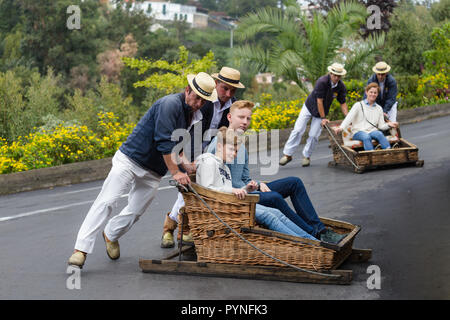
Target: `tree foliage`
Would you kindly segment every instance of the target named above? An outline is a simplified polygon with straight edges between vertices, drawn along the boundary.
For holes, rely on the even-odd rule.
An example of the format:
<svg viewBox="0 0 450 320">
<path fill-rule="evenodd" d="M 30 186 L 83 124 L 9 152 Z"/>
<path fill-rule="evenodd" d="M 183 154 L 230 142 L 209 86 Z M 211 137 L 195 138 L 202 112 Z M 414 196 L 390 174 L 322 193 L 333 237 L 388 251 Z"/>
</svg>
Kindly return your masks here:
<svg viewBox="0 0 450 320">
<path fill-rule="evenodd" d="M 137 69 L 139 74 L 143 74 L 150 70 L 152 73 L 142 81 L 138 81 L 133 85 L 136 87 L 154 88 L 164 92 L 167 94 L 175 92 L 185 87 L 188 83 L 186 78 L 187 74 L 195 74 L 202 71 L 204 72 L 208 72 L 215 68 L 216 64 L 214 60 L 214 54 L 210 51 L 205 56 L 200 59 L 193 59 L 189 62 L 189 53 L 183 45 L 179 49 L 179 59 L 176 61 L 171 63 L 165 60 L 160 59 L 155 61 L 143 59 L 127 58 L 123 58 L 125 65 L 133 69 Z"/>
<path fill-rule="evenodd" d="M 379 9 L 381 14 L 380 25 L 380 29 L 376 28 L 374 29 L 368 28 L 367 23 L 362 23 L 360 31 L 361 35 L 365 38 L 369 36 L 369 35 L 378 34 L 382 32 L 388 32 L 391 27 L 390 18 L 393 13 L 395 7 L 397 7 L 397 4 L 395 0 L 359 0 L 359 2 L 367 8 L 371 6 L 377 6 Z M 322 9 L 327 12 L 328 12 L 340 4 L 348 0 L 321 0 L 315 1 L 309 0 L 310 5 L 318 5 Z"/>
<path fill-rule="evenodd" d="M 392 27 L 386 38 L 384 49 L 382 55 L 382 59 L 386 61 L 394 68 L 392 71 L 398 74 L 420 74 L 424 66 L 425 62 L 422 53 L 430 48 L 431 44 L 429 35 L 435 23 L 429 11 L 424 7 L 411 4 L 403 3 L 396 10 L 392 20 Z"/>
<path fill-rule="evenodd" d="M 430 74 L 441 72 L 448 74 L 450 73 L 450 54 L 449 56 L 450 48 L 450 22 L 446 22 L 441 28 L 434 28 L 431 34 L 432 44 L 432 49 L 424 52 L 423 55 L 425 59 L 425 65 L 427 72 L 432 73 Z"/>
<path fill-rule="evenodd" d="M 367 15 L 365 7 L 355 2 L 346 2 L 330 10 L 326 16 L 314 11 L 311 19 L 303 12 L 297 4 L 291 3 L 284 11 L 277 8 L 264 8 L 243 18 L 237 30 L 237 35 L 246 40 L 252 40 L 257 34 L 268 33 L 272 35 L 272 40 L 268 48 L 263 48 L 251 43 L 237 48 L 236 54 L 244 62 L 252 64 L 261 71 L 271 71 L 287 80 L 295 81 L 302 89 L 304 87 L 302 77 L 307 78 L 313 83 L 321 76 L 327 72 L 327 67 L 339 57 L 339 52 L 343 47 L 345 39 L 356 33 L 360 25 L 365 19 Z M 376 46 L 371 45 L 365 48 L 369 51 L 365 55 L 372 53 Z M 349 67 L 357 67 L 357 63 L 351 63 Z M 354 55 L 355 58 L 363 55 Z"/>
</svg>

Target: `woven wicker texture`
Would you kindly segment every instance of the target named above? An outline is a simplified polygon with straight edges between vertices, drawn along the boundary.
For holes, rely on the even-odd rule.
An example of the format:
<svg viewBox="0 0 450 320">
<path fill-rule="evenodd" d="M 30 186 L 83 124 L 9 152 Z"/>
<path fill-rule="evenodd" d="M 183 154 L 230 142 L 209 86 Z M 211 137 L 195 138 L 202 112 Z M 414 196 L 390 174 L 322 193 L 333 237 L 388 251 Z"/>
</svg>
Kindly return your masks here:
<svg viewBox="0 0 450 320">
<path fill-rule="evenodd" d="M 217 198 L 201 196 L 220 218 L 241 235 L 256 246 L 271 255 L 290 264 L 309 270 L 328 270 L 333 268 L 351 253 L 353 238 L 346 242 L 339 252 L 322 246 L 319 241 L 312 241 L 297 237 L 290 237 L 294 240 L 282 238 L 276 236 L 251 233 L 251 231 L 243 232 L 240 228 L 248 228 L 254 224 L 249 223 L 254 219 L 254 207 L 248 202 L 244 201 L 226 202 L 221 199 L 219 192 Z M 231 232 L 217 219 L 193 193 L 182 192 L 185 203 L 184 212 L 188 215 L 190 228 L 194 241 L 198 262 L 226 263 L 230 264 L 280 266 L 285 268 L 285 265 L 259 252 Z M 337 233 L 348 233 L 352 231 L 354 225 L 348 224 L 334 229 Z"/>
</svg>

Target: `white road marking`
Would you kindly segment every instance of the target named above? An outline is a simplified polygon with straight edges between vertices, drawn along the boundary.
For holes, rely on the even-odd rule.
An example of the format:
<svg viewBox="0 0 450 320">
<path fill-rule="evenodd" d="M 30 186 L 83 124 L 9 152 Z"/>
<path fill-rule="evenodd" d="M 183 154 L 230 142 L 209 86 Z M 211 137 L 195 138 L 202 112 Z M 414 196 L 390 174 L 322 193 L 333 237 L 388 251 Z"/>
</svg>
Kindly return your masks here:
<svg viewBox="0 0 450 320">
<path fill-rule="evenodd" d="M 0 222 L 10 221 L 13 220 L 25 217 L 41 214 L 50 212 L 69 208 L 84 205 L 89 204 L 94 202 L 94 200 L 88 200 L 90 201 L 86 201 L 69 204 L 67 205 L 54 207 L 43 209 L 27 212 L 11 216 L 5 217 L 0 217 Z M 158 188 L 158 191 L 170 189 L 174 188 L 176 187 L 170 186 L 164 186 L 166 187 L 162 187 Z M 90 188 L 86 189 L 69 192 L 72 193 L 86 191 L 95 189 L 99 189 L 97 188 Z M 128 197 L 128 194 L 123 195 L 119 197 L 122 198 Z"/>
<path fill-rule="evenodd" d="M 44 209 L 37 210 L 6 217 L 0 217 L 0 222 L 10 221 L 21 218 L 49 212 L 68 208 L 87 204 L 95 202 L 93 199 L 88 201 L 80 202 L 61 206 Z M 103 187 L 98 185 L 97 187 L 88 188 L 84 189 L 59 193 L 54 195 L 59 195 L 63 194 L 65 195 L 78 193 L 100 189 Z M 426 138 L 444 134 L 449 131 L 440 131 L 442 132 L 437 132 L 410 138 L 408 138 L 412 140 Z M 326 159 L 333 155 L 329 154 L 324 156 L 318 157 L 314 157 L 314 160 Z M 164 190 L 176 188 L 172 186 L 162 187 L 158 188 L 158 190 Z M 170 177 L 170 175 L 166 175 L 161 179 L 166 179 Z M 128 197 L 128 194 L 126 194 L 121 196 L 121 198 Z"/>
</svg>

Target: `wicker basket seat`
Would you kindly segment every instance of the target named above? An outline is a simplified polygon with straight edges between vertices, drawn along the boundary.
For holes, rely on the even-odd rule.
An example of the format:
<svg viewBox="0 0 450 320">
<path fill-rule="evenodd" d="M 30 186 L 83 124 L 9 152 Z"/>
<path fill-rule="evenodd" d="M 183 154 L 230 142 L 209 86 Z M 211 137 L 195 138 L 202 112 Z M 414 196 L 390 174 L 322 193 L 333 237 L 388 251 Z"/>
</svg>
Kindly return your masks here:
<svg viewBox="0 0 450 320">
<path fill-rule="evenodd" d="M 354 172 L 361 173 L 366 170 L 379 168 L 384 166 L 388 166 L 410 164 L 414 164 L 419 167 L 423 166 L 423 161 L 418 159 L 418 150 L 417 146 L 402 138 L 400 128 L 390 129 L 390 134 L 387 138 L 391 144 L 396 143 L 395 148 L 374 150 L 364 150 L 362 141 L 350 140 L 350 133 L 348 129 L 341 134 L 337 134 L 333 129 L 341 124 L 342 120 L 333 121 L 328 124 L 329 129 L 328 133 L 330 144 L 333 154 L 334 161 L 328 164 L 333 167 L 339 165 L 353 168 Z"/>
<path fill-rule="evenodd" d="M 258 195 L 247 195 L 244 200 L 239 200 L 232 194 L 214 191 L 193 183 L 191 185 L 201 197 L 213 210 L 218 216 L 239 234 L 260 249 L 273 256 L 288 263 L 301 268 L 317 271 L 335 269 L 351 254 L 353 241 L 361 227 L 349 223 L 325 218 L 320 218 L 324 224 L 340 234 L 349 233 L 339 244 L 335 245 L 288 235 L 263 228 L 255 225 L 255 206 L 259 199 Z M 190 229 L 193 237 L 198 262 L 204 262 L 247 265 L 260 265 L 285 267 L 287 266 L 263 254 L 252 247 L 233 233 L 213 215 L 205 205 L 198 199 L 194 193 L 181 190 L 185 202 L 184 213 L 188 215 Z"/>
<path fill-rule="evenodd" d="M 352 137 L 351 130 L 351 126 L 350 124 L 346 130 L 342 131 L 342 135 L 343 145 L 349 147 L 353 149 L 359 148 L 363 148 L 363 142 L 359 140 L 354 140 L 350 137 Z M 388 135 L 385 135 L 387 139 L 391 145 L 400 141 L 400 139 L 398 131 L 396 128 L 390 128 L 389 133 Z M 378 145 L 378 141 L 377 141 L 373 139 L 371 143 L 375 146 Z M 336 123 L 332 123 L 329 128 L 337 127 Z"/>
</svg>

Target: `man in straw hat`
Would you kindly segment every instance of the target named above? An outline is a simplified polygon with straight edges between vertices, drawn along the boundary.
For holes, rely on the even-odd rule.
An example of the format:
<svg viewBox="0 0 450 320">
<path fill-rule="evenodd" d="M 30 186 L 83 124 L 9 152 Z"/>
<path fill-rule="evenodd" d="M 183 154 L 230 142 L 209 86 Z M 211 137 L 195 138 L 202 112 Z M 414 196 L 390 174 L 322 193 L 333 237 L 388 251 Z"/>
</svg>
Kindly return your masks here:
<svg viewBox="0 0 450 320">
<path fill-rule="evenodd" d="M 201 109 L 201 118 L 197 120 L 197 124 L 193 123 L 190 129 L 191 138 L 190 159 L 192 163 L 196 157 L 201 154 L 210 142 L 212 138 L 220 127 L 224 126 L 228 127 L 229 123 L 227 117 L 231 104 L 236 101 L 235 94 L 237 89 L 246 87 L 240 81 L 240 73 L 238 70 L 224 66 L 219 73 L 215 73 L 211 75 L 215 80 L 217 95 L 217 99 L 208 101 Z M 161 248 L 172 248 L 175 244 L 173 234 L 178 225 L 179 210 L 185 204 L 181 195 L 179 192 L 177 200 L 173 206 L 171 212 L 166 214 L 163 228 L 163 232 L 161 240 Z M 186 222 L 183 227 L 183 244 L 193 244 L 193 240 Z M 181 240 L 181 233 L 179 232 L 176 239 Z M 201 124 L 201 132 L 196 128 Z"/>
<path fill-rule="evenodd" d="M 333 63 L 328 69 L 329 73 L 323 76 L 318 79 L 313 90 L 307 98 L 296 121 L 294 128 L 291 133 L 289 138 L 285 145 L 283 152 L 283 156 L 280 160 L 279 164 L 283 166 L 290 162 L 297 146 L 301 143 L 302 136 L 306 129 L 307 123 L 311 119 L 309 134 L 306 144 L 303 150 L 303 155 L 302 166 L 306 167 L 310 165 L 310 158 L 314 149 L 317 144 L 323 126 L 330 121 L 325 117 L 327 116 L 331 105 L 335 97 L 341 105 L 341 109 L 344 115 L 347 115 L 348 109 L 346 102 L 346 88 L 341 79 L 347 72 L 342 65 L 338 63 Z"/>
<path fill-rule="evenodd" d="M 398 102 L 396 101 L 397 97 L 397 84 L 394 78 L 389 72 L 392 68 L 385 62 L 380 60 L 371 70 L 375 73 L 368 79 L 367 85 L 373 82 L 377 83 L 380 88 L 380 92 L 375 102 L 380 105 L 383 109 L 384 114 L 390 121 L 395 122 L 397 121 L 397 108 Z M 366 93 L 363 98 L 366 99 Z"/>
<path fill-rule="evenodd" d="M 109 219 L 102 234 L 106 245 L 106 251 L 109 258 L 115 260 L 119 258 L 120 254 L 118 239 L 125 234 L 147 209 L 155 196 L 161 179 L 169 170 L 173 179 L 182 184 L 189 184 L 190 180 L 187 174 L 179 170 L 177 163 L 178 152 L 172 151 L 178 142 L 171 139 L 172 133 L 177 129 L 186 129 L 194 116 L 200 112 L 200 108 L 208 101 L 215 101 L 217 97 L 214 80 L 209 74 L 201 72 L 196 75 L 187 75 L 188 85 L 182 93 L 168 95 L 156 101 L 141 119 L 126 140 L 115 154 L 112 160 L 112 168 L 103 185 L 100 193 L 87 214 L 78 233 L 74 252 L 67 263 L 82 268 L 86 259 L 86 255 L 92 252 L 97 235 L 103 224 L 107 221 L 120 197 L 128 192 L 128 204 L 119 214 Z M 190 164 L 184 157 L 182 164 L 189 172 Z"/>
</svg>

